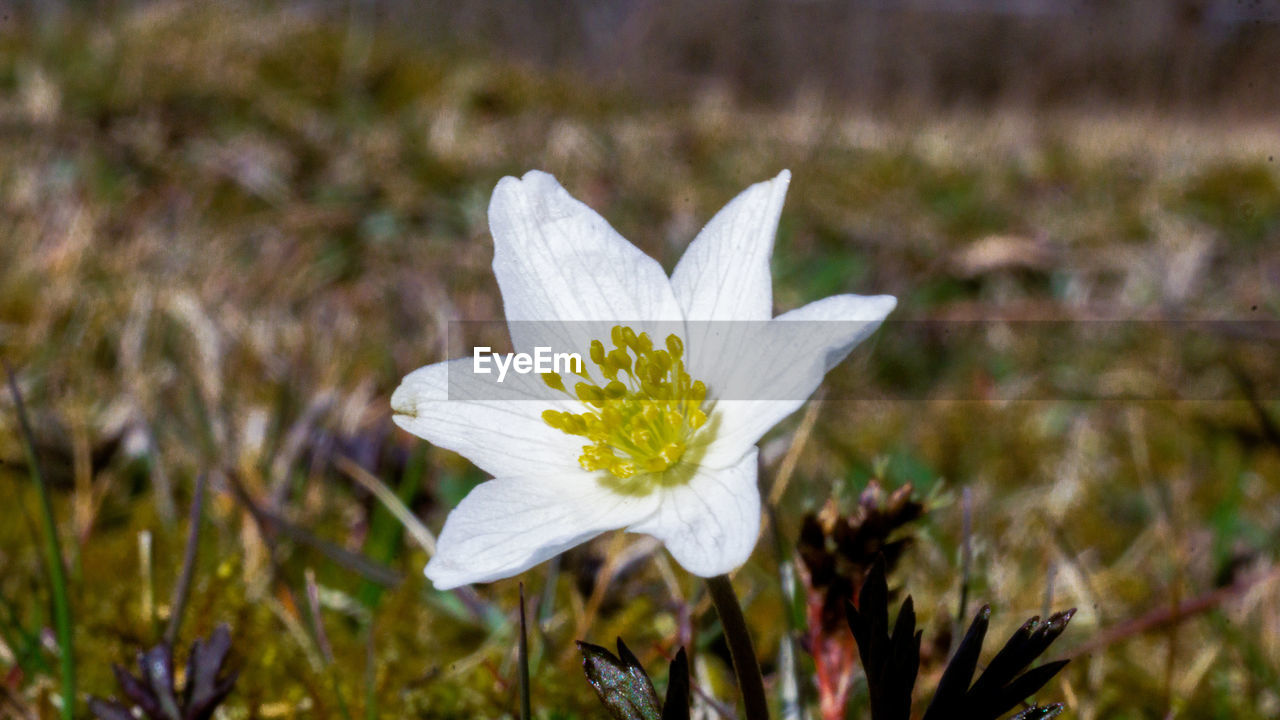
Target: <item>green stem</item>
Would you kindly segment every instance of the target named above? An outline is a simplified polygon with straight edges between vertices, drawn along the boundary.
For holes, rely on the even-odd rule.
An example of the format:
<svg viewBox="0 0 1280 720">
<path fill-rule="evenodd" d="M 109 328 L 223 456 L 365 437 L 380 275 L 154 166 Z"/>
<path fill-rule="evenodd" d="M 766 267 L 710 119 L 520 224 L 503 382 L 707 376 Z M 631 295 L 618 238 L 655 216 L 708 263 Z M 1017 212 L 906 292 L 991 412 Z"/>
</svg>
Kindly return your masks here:
<svg viewBox="0 0 1280 720">
<path fill-rule="evenodd" d="M 720 619 L 743 700 L 746 720 L 768 720 L 768 709 L 761 673 L 742 611 L 729 579 L 725 574 L 707 579 L 708 589 Z"/>
<path fill-rule="evenodd" d="M 530 685 L 526 617 L 524 599 L 524 588 L 522 582 L 519 587 L 520 617 L 518 652 L 520 700 L 521 704 L 521 720 L 531 720 L 531 710 Z"/>
<path fill-rule="evenodd" d="M 62 701 L 61 715 L 66 720 L 74 718 L 76 678 L 71 612 L 63 556 L 50 496 L 35 453 L 33 436 L 26 413 L 24 404 L 12 370 L 6 362 L 5 366 L 10 391 L 14 401 L 21 431 L 24 449 L 31 477 L 38 490 L 42 517 L 45 561 L 50 579 L 54 621 L 60 652 L 62 683 Z"/>
<path fill-rule="evenodd" d="M 365 691 L 365 720 L 379 720 L 377 697 L 375 638 L 375 630 L 371 612 L 371 619 L 365 624 L 364 631 L 367 635 L 366 650 Z"/>
</svg>

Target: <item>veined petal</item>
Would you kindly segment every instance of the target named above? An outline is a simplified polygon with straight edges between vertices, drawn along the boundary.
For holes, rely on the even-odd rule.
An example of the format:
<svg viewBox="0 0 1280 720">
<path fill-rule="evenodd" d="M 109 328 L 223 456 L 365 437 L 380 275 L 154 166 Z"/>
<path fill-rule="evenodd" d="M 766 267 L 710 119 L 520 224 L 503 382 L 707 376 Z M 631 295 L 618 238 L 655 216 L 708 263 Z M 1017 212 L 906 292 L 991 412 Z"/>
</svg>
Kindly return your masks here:
<svg viewBox="0 0 1280 720">
<path fill-rule="evenodd" d="M 737 338 L 730 327 L 729 339 L 719 339 L 725 349 L 717 354 L 716 344 L 700 353 L 698 370 L 717 395 L 712 420 L 716 425 L 715 441 L 709 444 L 702 464 L 720 468 L 734 462 L 774 425 L 799 408 L 817 388 L 826 373 L 845 358 L 857 344 L 870 335 L 897 304 L 892 296 L 839 295 L 825 298 L 761 324 L 734 324 L 749 338 Z M 734 350 L 749 347 L 750 353 Z"/>
<path fill-rule="evenodd" d="M 402 428 L 437 445 L 461 454 L 483 470 L 495 476 L 542 474 L 582 473 L 576 461 L 582 449 L 580 439 L 564 434 L 542 421 L 541 413 L 549 408 L 564 409 L 565 403 L 547 400 L 549 391 L 536 375 L 508 374 L 503 383 L 487 382 L 469 371 L 472 358 L 460 358 L 423 367 L 407 375 L 392 396 L 393 420 Z"/>
<path fill-rule="evenodd" d="M 796 348 L 792 353 L 797 355 L 806 350 L 815 351 L 822 362 L 823 374 L 844 360 L 855 346 L 871 335 L 896 306 L 896 298 L 889 295 L 866 296 L 850 294 L 844 294 L 823 298 L 774 318 L 774 323 L 805 323 L 823 327 L 827 332 L 803 333 L 813 341 L 805 344 L 805 348 Z M 813 384 L 814 390 L 821 379 L 820 375 Z"/>
<path fill-rule="evenodd" d="M 772 316 L 772 285 L 770 263 L 779 217 L 790 178 L 790 172 L 785 170 L 772 180 L 755 184 L 741 193 L 715 215 L 688 247 L 672 274 L 671 284 L 687 319 L 693 321 L 728 320 L 769 320 Z"/>
<path fill-rule="evenodd" d="M 690 481 L 660 491 L 661 504 L 653 516 L 629 527 L 629 531 L 649 534 L 661 540 L 680 565 L 693 574 L 706 577 L 727 573 L 742 565 L 749 557 L 756 543 L 760 525 L 760 498 L 757 486 L 757 451 L 753 448 L 734 465 L 721 469 L 699 467 Z"/>
<path fill-rule="evenodd" d="M 657 495 L 642 497 L 621 495 L 607 489 L 594 478 L 580 472 L 574 476 L 499 478 L 482 483 L 472 490 L 449 515 L 437 543 L 437 552 L 425 568 L 425 574 L 438 589 L 448 589 L 469 583 L 489 582 L 515 575 L 608 530 L 618 529 L 642 520 L 657 510 Z"/>
<path fill-rule="evenodd" d="M 622 321 L 680 321 L 684 317 L 661 265 L 618 234 L 599 214 L 571 196 L 550 174 L 531 170 L 520 179 L 505 177 L 497 184 L 489 209 L 489 222 L 495 245 L 494 268 L 515 347 L 528 352 L 535 345 L 554 346 L 563 351 L 582 351 L 579 338 L 561 335 L 554 326 L 525 322 Z"/>
</svg>

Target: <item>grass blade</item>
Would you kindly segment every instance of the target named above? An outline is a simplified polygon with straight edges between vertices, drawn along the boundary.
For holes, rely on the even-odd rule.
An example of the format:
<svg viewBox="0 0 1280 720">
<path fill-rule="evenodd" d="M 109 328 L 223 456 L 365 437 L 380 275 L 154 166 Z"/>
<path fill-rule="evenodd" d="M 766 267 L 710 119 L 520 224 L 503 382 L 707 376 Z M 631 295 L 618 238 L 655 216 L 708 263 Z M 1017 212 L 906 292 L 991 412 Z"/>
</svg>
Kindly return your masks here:
<svg viewBox="0 0 1280 720">
<path fill-rule="evenodd" d="M 6 361 L 4 365 L 11 394 L 13 398 L 21 432 L 21 438 L 31 478 L 38 490 L 42 515 L 44 555 L 51 587 L 54 625 L 60 652 L 62 684 L 62 702 L 61 715 L 66 720 L 71 720 L 74 716 L 76 695 L 76 674 L 71 612 L 62 551 L 49 492 L 36 457 L 34 439 L 21 395 L 12 370 Z"/>
<path fill-rule="evenodd" d="M 369 532 L 365 545 L 365 554 L 376 562 L 390 564 L 395 558 L 403 537 L 405 525 L 381 502 L 372 509 Z M 419 486 L 426 470 L 426 459 L 425 446 L 419 446 L 411 456 L 401 476 L 395 495 L 401 504 L 406 507 Z M 379 604 L 383 590 L 382 585 L 364 579 L 356 596 L 365 607 L 372 610 Z"/>
<path fill-rule="evenodd" d="M 367 634 L 366 651 L 365 686 L 365 720 L 379 720 L 377 697 L 377 682 L 374 622 L 370 621 L 364 628 Z"/>
<path fill-rule="evenodd" d="M 320 654 L 324 669 L 337 702 L 339 711 L 343 720 L 353 720 L 341 685 L 340 676 L 335 663 L 335 657 L 324 626 L 318 586 L 313 568 L 308 568 L 304 572 L 305 588 L 313 629 L 313 639 Z"/>
<path fill-rule="evenodd" d="M 429 529 L 412 513 L 399 496 L 374 475 L 346 456 L 339 455 L 335 459 L 335 465 L 345 474 L 373 495 L 405 528 L 419 545 L 430 555 L 434 556 L 436 548 L 436 539 Z"/>
<path fill-rule="evenodd" d="M 174 587 L 169 621 L 163 636 L 164 642 L 173 647 L 176 642 L 193 580 L 199 544 L 203 504 L 206 482 L 206 473 L 200 473 L 196 479 L 189 520 L 189 533 L 179 577 Z"/>
</svg>

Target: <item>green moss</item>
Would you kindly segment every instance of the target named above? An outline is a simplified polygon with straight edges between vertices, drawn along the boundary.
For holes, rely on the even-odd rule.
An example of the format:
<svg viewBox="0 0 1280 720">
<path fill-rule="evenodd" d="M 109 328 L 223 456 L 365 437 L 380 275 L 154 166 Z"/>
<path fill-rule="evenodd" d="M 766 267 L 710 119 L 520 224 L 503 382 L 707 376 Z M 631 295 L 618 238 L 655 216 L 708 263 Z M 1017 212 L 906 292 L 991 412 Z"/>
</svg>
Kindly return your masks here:
<svg viewBox="0 0 1280 720">
<path fill-rule="evenodd" d="M 1181 197 L 1187 213 L 1221 232 L 1227 241 L 1253 244 L 1274 239 L 1280 230 L 1280 183 L 1274 163 L 1256 161 L 1248 163 L 1218 163 L 1199 171 L 1190 178 Z"/>
</svg>

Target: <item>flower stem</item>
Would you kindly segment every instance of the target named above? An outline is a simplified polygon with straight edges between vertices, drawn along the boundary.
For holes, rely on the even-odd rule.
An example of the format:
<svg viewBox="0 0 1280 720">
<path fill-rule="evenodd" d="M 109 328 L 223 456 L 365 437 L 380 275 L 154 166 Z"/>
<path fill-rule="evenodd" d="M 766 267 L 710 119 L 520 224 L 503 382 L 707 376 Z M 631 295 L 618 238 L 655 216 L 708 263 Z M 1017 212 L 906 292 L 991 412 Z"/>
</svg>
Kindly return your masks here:
<svg viewBox="0 0 1280 720">
<path fill-rule="evenodd" d="M 719 616 L 729 649 L 739 688 L 744 704 L 746 720 L 768 720 L 768 710 L 761 673 L 741 608 L 730 581 L 726 574 L 707 578 L 708 589 Z"/>
<path fill-rule="evenodd" d="M 519 667 L 519 684 L 521 707 L 520 720 L 531 720 L 532 716 L 531 711 L 530 684 L 526 619 L 524 591 L 523 583 L 519 584 L 519 600 L 520 606 L 519 623 L 518 661 Z"/>
</svg>

